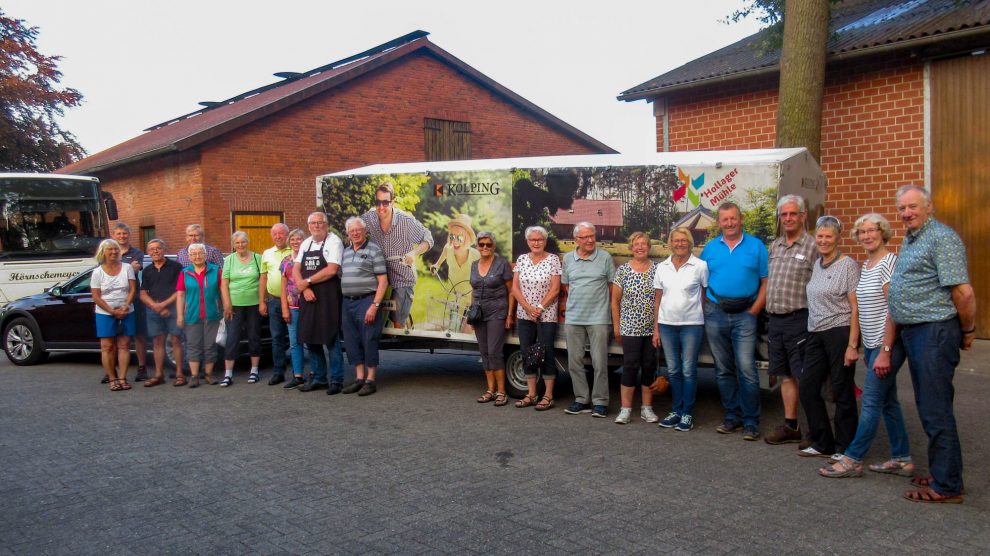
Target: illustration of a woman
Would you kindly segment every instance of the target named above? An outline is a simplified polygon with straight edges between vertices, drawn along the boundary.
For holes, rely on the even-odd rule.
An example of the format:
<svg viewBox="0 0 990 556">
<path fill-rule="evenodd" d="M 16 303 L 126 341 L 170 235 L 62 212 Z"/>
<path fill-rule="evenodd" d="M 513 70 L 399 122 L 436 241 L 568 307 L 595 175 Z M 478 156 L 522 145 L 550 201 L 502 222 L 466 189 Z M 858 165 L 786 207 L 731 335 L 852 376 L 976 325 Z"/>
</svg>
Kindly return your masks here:
<svg viewBox="0 0 990 556">
<path fill-rule="evenodd" d="M 470 305 L 472 297 L 472 289 L 470 283 L 471 264 L 480 258 L 480 253 L 474 246 L 476 239 L 476 234 L 471 225 L 471 218 L 463 214 L 458 214 L 447 223 L 448 235 L 447 242 L 436 262 L 430 267 L 434 272 L 445 263 L 447 271 L 447 279 L 453 291 L 457 293 L 462 309 Z"/>
</svg>

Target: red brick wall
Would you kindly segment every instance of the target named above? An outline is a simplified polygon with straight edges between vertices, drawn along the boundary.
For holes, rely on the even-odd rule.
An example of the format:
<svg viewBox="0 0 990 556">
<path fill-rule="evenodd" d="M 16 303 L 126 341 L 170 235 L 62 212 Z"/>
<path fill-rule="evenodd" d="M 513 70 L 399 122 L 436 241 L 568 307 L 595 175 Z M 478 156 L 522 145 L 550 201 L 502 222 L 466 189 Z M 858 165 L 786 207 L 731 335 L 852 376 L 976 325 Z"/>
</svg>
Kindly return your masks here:
<svg viewBox="0 0 990 556">
<path fill-rule="evenodd" d="M 196 153 L 160 157 L 99 175 L 107 188 L 117 196 L 121 215 L 137 232 L 138 225 L 154 225 L 172 251 L 185 244 L 184 227 L 194 221 L 204 224 L 209 242 L 228 251 L 231 211 L 283 211 L 288 226 L 305 228 L 305 216 L 315 208 L 315 178 L 319 175 L 375 163 L 424 161 L 424 117 L 471 122 L 473 158 L 481 158 L 592 153 L 591 149 L 514 106 L 432 56 L 423 52 L 413 54 L 332 90 L 199 146 Z"/>
<path fill-rule="evenodd" d="M 820 165 L 828 178 L 826 211 L 840 218 L 847 228 L 862 214 L 873 211 L 881 213 L 891 221 L 898 237 L 904 235 L 894 207 L 894 190 L 905 183 L 924 183 L 924 129 L 923 62 L 888 59 L 829 67 L 823 106 L 823 123 Z M 671 95 L 668 106 L 670 151 L 766 148 L 774 146 L 777 103 L 777 76 L 771 79 L 753 80 L 742 85 L 713 87 L 705 91 Z M 860 256 L 850 239 L 845 238 L 843 248 Z M 662 119 L 657 120 L 658 145 L 662 149 Z"/>
</svg>

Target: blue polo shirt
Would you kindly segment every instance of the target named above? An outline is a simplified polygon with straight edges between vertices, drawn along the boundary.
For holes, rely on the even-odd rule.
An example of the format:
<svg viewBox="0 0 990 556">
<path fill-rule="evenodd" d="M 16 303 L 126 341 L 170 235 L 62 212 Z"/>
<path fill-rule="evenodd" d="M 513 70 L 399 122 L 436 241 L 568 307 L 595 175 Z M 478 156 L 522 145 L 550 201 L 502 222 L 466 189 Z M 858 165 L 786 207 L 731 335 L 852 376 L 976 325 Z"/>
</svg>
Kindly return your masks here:
<svg viewBox="0 0 990 556">
<path fill-rule="evenodd" d="M 736 297 L 740 298 L 755 297 L 759 291 L 761 279 L 768 277 L 768 252 L 765 245 L 758 238 L 743 232 L 741 241 L 731 250 L 720 235 L 706 244 L 700 256 L 708 265 L 709 272 L 707 296 L 710 300 L 715 301 L 711 291 L 722 297 Z"/>
<path fill-rule="evenodd" d="M 903 243 L 892 273 L 888 297 L 890 314 L 893 321 L 899 324 L 914 324 L 943 321 L 956 316 L 957 310 L 951 296 L 951 286 L 969 283 L 966 252 L 962 240 L 953 229 L 930 216 L 917 232 L 908 234 Z"/>
</svg>

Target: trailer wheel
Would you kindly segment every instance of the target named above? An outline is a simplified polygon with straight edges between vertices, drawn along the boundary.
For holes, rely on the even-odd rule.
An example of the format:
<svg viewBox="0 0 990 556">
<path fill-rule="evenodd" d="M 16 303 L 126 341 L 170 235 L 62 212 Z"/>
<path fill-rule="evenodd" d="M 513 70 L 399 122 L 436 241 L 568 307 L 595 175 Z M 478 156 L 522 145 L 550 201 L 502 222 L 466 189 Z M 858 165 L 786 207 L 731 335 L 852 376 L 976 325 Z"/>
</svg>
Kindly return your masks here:
<svg viewBox="0 0 990 556">
<path fill-rule="evenodd" d="M 528 393 L 528 387 L 524 370 L 522 353 L 518 346 L 506 346 L 505 370 L 506 376 L 506 387 L 508 395 L 516 399 L 520 399 Z"/>
</svg>

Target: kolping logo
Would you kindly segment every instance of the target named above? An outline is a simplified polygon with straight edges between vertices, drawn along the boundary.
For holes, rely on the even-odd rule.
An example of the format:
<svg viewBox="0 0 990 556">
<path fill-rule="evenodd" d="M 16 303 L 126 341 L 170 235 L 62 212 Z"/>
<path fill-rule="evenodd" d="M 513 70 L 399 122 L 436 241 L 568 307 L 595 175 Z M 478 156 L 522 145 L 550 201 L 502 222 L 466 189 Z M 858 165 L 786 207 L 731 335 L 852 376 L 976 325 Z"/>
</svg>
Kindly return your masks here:
<svg viewBox="0 0 990 556">
<path fill-rule="evenodd" d="M 435 197 L 467 195 L 471 196 L 498 195 L 501 188 L 499 182 L 465 182 L 463 183 L 451 183 L 447 184 L 439 183 L 435 183 L 433 187 L 433 193 Z"/>
</svg>

